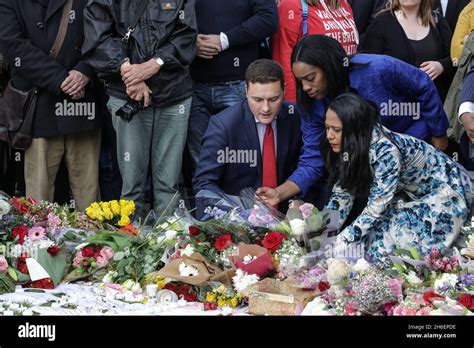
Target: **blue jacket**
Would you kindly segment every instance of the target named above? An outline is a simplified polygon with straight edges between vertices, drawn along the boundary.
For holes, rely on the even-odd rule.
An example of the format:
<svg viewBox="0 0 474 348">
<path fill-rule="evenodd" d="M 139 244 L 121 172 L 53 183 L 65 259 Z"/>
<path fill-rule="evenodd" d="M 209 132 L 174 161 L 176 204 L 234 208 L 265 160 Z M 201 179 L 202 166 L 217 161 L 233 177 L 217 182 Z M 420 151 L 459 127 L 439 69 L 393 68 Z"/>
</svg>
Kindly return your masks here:
<svg viewBox="0 0 474 348">
<path fill-rule="evenodd" d="M 382 124 L 393 131 L 410 135 L 423 140 L 428 140 L 433 136 L 441 136 L 446 134 L 449 123 L 436 89 L 433 83 L 426 73 L 398 59 L 383 55 L 363 54 L 356 54 L 351 59 L 351 63 L 355 63 L 349 74 L 351 87 L 363 98 L 374 103 L 377 107 L 381 117 Z M 321 177 L 323 173 L 324 163 L 319 148 L 321 137 L 325 135 L 325 113 L 330 101 L 327 97 L 326 100 L 314 101 L 311 115 L 302 117 L 303 151 L 297 170 L 290 176 L 289 180 L 293 181 L 302 191 L 305 196 L 311 188 Z"/>
<path fill-rule="evenodd" d="M 202 143 L 201 153 L 193 183 L 193 187 L 195 192 L 205 189 L 215 192 L 233 195 L 239 195 L 243 188 L 259 188 L 262 183 L 262 159 L 255 118 L 249 108 L 247 99 L 235 105 L 212 117 Z M 285 102 L 277 118 L 277 164 L 278 184 L 283 183 L 296 168 L 301 150 L 300 118 L 294 111 L 294 106 Z M 224 161 L 226 154 L 232 153 L 236 154 L 237 150 L 246 155 L 250 153 L 256 154 L 256 162 L 252 164 L 247 161 L 234 161 L 240 163 L 236 163 L 230 158 Z"/>
</svg>

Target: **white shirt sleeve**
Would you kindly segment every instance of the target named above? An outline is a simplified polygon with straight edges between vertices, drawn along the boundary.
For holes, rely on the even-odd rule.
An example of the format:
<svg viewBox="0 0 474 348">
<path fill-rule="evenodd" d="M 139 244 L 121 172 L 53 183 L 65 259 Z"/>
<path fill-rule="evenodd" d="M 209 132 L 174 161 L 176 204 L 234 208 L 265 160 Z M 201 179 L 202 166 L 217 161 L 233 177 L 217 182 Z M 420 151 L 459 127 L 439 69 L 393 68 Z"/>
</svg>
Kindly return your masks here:
<svg viewBox="0 0 474 348">
<path fill-rule="evenodd" d="M 466 101 L 460 105 L 458 115 L 458 119 L 460 122 L 460 118 L 462 114 L 467 113 L 474 113 L 474 102 L 468 101 Z"/>
<path fill-rule="evenodd" d="M 220 34 L 220 38 L 222 50 L 223 51 L 229 48 L 229 41 L 227 35 L 225 33 L 221 32 Z"/>
</svg>

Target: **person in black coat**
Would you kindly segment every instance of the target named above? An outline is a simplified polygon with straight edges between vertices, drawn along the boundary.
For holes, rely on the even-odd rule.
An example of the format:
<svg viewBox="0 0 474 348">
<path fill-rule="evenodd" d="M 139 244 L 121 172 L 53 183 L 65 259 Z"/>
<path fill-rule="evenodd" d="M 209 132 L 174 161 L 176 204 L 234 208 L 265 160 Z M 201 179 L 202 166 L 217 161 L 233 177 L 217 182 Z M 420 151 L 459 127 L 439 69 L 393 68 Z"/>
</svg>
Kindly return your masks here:
<svg viewBox="0 0 474 348">
<path fill-rule="evenodd" d="M 353 14 L 360 37 L 361 43 L 363 40 L 363 35 L 365 32 L 371 21 L 373 16 L 383 8 L 388 0 L 348 0 L 349 5 L 350 4 L 353 11 Z"/>
<path fill-rule="evenodd" d="M 439 13 L 444 16 L 452 32 L 454 32 L 459 16 L 461 12 L 464 8 L 471 0 L 447 0 L 446 12 L 444 14 L 441 3 L 441 0 L 435 0 L 434 2 L 433 9 Z"/>
<path fill-rule="evenodd" d="M 36 199 L 53 201 L 54 193 L 54 182 L 63 157 L 68 168 L 69 179 L 75 202 L 74 208 L 82 210 L 98 198 L 98 160 L 100 141 L 101 116 L 95 111 L 101 109 L 95 104 L 96 90 L 93 85 L 95 73 L 92 67 L 82 61 L 81 47 L 84 39 L 83 22 L 83 13 L 87 0 L 74 0 L 72 6 L 65 40 L 55 60 L 49 58 L 49 53 L 57 36 L 58 30 L 66 0 L 0 0 L 0 51 L 4 54 L 11 69 L 11 83 L 16 89 L 27 91 L 35 87 L 39 88 L 38 99 L 34 117 L 33 130 L 33 142 L 25 152 L 25 168 L 26 194 Z"/>
<path fill-rule="evenodd" d="M 366 31 L 364 41 L 360 48 L 361 52 L 388 55 L 396 58 L 418 67 L 429 75 L 433 79 L 439 94 L 442 101 L 444 101 L 452 81 L 454 69 L 450 57 L 450 49 L 452 33 L 445 19 L 441 16 L 431 11 L 424 3 L 426 0 L 422 0 L 420 6 L 426 11 L 431 12 L 431 19 L 427 24 L 429 25 L 428 34 L 424 38 L 413 40 L 409 38 L 400 21 L 402 21 L 396 16 L 404 17 L 403 11 L 400 5 L 394 5 L 393 10 L 388 10 L 380 12 L 374 19 Z M 440 71 L 434 74 L 431 65 L 437 65 Z M 394 4 L 399 2 L 394 0 Z"/>
</svg>

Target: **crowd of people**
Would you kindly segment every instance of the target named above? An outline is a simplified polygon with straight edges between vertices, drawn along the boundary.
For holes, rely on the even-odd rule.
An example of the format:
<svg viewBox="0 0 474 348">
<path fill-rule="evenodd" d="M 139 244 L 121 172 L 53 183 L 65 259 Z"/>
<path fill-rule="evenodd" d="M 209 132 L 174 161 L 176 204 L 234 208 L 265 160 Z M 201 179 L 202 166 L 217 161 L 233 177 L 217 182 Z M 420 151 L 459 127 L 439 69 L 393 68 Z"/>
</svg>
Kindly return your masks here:
<svg viewBox="0 0 474 348">
<path fill-rule="evenodd" d="M 352 243 L 364 243 L 371 257 L 378 259 L 397 246 L 418 248 L 421 252 L 452 247 L 471 214 L 473 186 L 468 172 L 474 170 L 474 71 L 471 67 L 474 38 L 473 0 L 256 0 L 224 2 L 220 0 L 35 0 L 0 0 L 0 55 L 1 87 L 6 99 L 13 91 L 36 92 L 29 143 L 23 150 L 12 147 L 11 102 L 0 98 L 0 189 L 12 195 L 26 195 L 42 200 L 72 203 L 74 209 L 83 210 L 94 201 L 123 198 L 136 202 L 135 221 L 143 219 L 151 208 L 156 214 L 169 213 L 181 198 L 199 213 L 206 205 L 199 197 L 204 190 L 221 195 L 238 195 L 244 188 L 254 188 L 259 199 L 285 213 L 290 199 L 308 202 L 340 212 L 338 247 L 343 248 Z"/>
</svg>

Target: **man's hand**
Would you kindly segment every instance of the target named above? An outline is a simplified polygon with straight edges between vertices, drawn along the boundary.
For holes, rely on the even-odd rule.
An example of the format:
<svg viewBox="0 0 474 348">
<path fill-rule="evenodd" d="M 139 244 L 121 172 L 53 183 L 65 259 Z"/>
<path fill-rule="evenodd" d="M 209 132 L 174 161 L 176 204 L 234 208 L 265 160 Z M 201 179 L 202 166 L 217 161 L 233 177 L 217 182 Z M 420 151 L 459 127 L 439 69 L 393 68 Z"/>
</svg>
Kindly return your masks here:
<svg viewBox="0 0 474 348">
<path fill-rule="evenodd" d="M 85 88 L 89 81 L 88 77 L 82 73 L 76 70 L 71 70 L 67 78 L 63 82 L 60 87 L 62 91 L 72 97 L 76 96 L 77 97 L 84 88 Z"/>
<path fill-rule="evenodd" d="M 278 190 L 276 189 L 265 187 L 260 187 L 256 192 L 256 196 L 262 200 L 267 206 L 272 207 L 277 205 L 281 200 L 281 198 Z"/>
<path fill-rule="evenodd" d="M 435 147 L 441 151 L 445 151 L 449 144 L 448 138 L 445 134 L 444 136 L 438 137 L 432 137 L 431 140 L 431 144 Z"/>
<path fill-rule="evenodd" d="M 471 141 L 472 142 L 474 142 L 474 113 L 470 113 L 466 112 L 467 113 L 463 113 L 460 117 L 460 121 L 465 129 L 467 135 Z"/>
<path fill-rule="evenodd" d="M 146 84 L 145 82 L 139 82 L 138 84 L 132 85 L 126 89 L 128 96 L 132 99 L 136 101 L 144 101 L 144 107 L 148 107 L 150 103 L 150 95 L 152 92 Z"/>
<path fill-rule="evenodd" d="M 212 59 L 222 51 L 221 43 L 220 39 L 220 35 L 209 35 L 199 34 L 197 40 L 197 56 L 201 58 L 208 59 Z"/>
<path fill-rule="evenodd" d="M 160 68 L 160 64 L 159 66 L 154 59 L 150 59 L 150 60 L 144 63 L 140 64 L 131 64 L 127 62 L 121 65 L 121 73 L 122 79 L 126 86 L 128 88 L 136 84 L 143 82 L 147 80 L 159 72 Z"/>
<path fill-rule="evenodd" d="M 73 100 L 79 100 L 83 98 L 84 98 L 85 94 L 85 89 L 80 90 L 78 93 L 72 95 L 71 98 Z"/>
<path fill-rule="evenodd" d="M 425 62 L 420 65 L 420 69 L 426 73 L 433 80 L 434 80 L 441 75 L 444 71 L 442 64 L 437 61 L 428 61 L 426 62 Z"/>
</svg>

